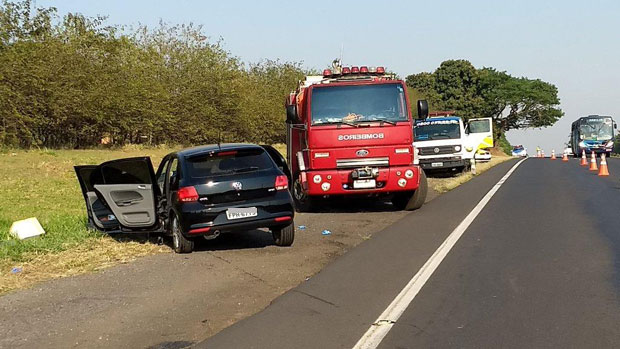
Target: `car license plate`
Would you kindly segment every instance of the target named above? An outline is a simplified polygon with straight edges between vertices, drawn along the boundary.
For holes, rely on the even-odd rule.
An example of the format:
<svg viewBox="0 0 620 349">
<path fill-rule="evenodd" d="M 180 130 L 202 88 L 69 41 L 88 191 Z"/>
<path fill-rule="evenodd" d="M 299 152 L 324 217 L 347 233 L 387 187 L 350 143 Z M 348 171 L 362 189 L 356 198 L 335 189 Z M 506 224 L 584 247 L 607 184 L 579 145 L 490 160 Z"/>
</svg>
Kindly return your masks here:
<svg viewBox="0 0 620 349">
<path fill-rule="evenodd" d="M 431 162 L 431 167 L 441 167 L 443 166 L 443 162 L 433 162 L 432 164 Z"/>
<path fill-rule="evenodd" d="M 226 212 L 227 219 L 230 220 L 240 219 L 252 217 L 256 217 L 257 215 L 257 208 L 255 207 L 250 207 L 248 208 L 229 208 Z"/>
<path fill-rule="evenodd" d="M 376 180 L 374 179 L 368 179 L 366 180 L 354 180 L 353 184 L 353 188 L 355 189 L 359 189 L 376 188 Z"/>
</svg>

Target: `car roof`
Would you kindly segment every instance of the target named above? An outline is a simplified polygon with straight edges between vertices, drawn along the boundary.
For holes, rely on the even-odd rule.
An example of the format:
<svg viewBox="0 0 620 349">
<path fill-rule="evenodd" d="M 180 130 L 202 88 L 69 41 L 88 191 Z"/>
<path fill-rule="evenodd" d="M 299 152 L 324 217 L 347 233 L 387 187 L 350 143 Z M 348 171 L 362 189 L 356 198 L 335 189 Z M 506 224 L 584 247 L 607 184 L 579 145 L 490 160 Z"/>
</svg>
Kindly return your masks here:
<svg viewBox="0 0 620 349">
<path fill-rule="evenodd" d="M 217 151 L 225 151 L 245 149 L 264 149 L 260 146 L 255 144 L 241 143 L 224 143 L 220 144 L 214 144 L 198 146 L 184 149 L 177 151 L 176 154 L 180 156 L 184 157 L 206 153 Z"/>
</svg>

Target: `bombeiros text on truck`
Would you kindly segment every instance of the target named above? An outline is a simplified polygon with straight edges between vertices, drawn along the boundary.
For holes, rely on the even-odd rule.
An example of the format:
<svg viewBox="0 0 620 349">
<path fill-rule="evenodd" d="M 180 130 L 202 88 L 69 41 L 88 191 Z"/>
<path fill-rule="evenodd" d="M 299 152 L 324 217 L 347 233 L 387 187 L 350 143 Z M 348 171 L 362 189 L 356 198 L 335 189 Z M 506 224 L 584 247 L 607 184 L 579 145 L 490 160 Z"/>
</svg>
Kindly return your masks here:
<svg viewBox="0 0 620 349">
<path fill-rule="evenodd" d="M 370 196 L 389 195 L 394 205 L 400 209 L 418 209 L 424 202 L 427 190 L 426 177 L 417 162 L 413 149 L 412 118 L 405 83 L 386 73 L 384 67 L 373 67 L 361 66 L 343 67 L 337 59 L 330 69 L 325 69 L 322 76 L 307 76 L 289 96 L 286 101 L 287 121 L 287 153 L 291 174 L 291 188 L 297 208 L 302 211 L 311 210 L 317 199 L 334 196 Z"/>
</svg>

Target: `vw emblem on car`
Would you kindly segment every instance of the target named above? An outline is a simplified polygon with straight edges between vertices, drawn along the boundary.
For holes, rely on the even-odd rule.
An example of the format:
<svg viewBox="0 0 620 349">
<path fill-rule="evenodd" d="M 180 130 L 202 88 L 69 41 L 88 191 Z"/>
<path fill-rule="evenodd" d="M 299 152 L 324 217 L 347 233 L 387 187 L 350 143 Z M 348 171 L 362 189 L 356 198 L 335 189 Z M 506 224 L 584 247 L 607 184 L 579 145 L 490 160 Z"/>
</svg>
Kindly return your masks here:
<svg viewBox="0 0 620 349">
<path fill-rule="evenodd" d="M 242 190 L 243 186 L 241 182 L 233 182 L 232 185 L 233 188 L 238 191 Z"/>
<path fill-rule="evenodd" d="M 359 157 L 364 157 L 368 155 L 369 153 L 369 151 L 364 149 L 361 149 L 357 151 L 356 154 Z"/>
<path fill-rule="evenodd" d="M 433 153 L 437 153 L 435 154 L 439 153 L 440 149 L 436 147 L 435 147 L 433 151 L 435 152 Z"/>
</svg>

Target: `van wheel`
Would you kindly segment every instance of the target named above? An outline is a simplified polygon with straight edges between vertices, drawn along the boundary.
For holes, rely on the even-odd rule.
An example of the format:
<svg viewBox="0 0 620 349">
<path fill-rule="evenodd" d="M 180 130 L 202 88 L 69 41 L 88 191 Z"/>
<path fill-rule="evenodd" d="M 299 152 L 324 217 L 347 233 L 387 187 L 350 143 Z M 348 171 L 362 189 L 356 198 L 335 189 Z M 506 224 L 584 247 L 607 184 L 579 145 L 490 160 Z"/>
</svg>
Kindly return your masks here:
<svg viewBox="0 0 620 349">
<path fill-rule="evenodd" d="M 173 243 L 173 248 L 176 253 L 191 253 L 194 247 L 194 242 L 190 240 L 183 236 L 177 217 L 173 214 L 170 226 Z"/>
<path fill-rule="evenodd" d="M 295 231 L 293 222 L 285 227 L 277 228 L 272 228 L 272 235 L 276 245 L 279 246 L 290 246 L 293 244 Z"/>
<path fill-rule="evenodd" d="M 295 209 L 299 212 L 308 212 L 312 211 L 314 204 L 315 199 L 309 196 L 304 192 L 300 180 L 296 179 L 293 185 L 293 197 L 295 205 Z"/>
<path fill-rule="evenodd" d="M 418 209 L 424 204 L 427 194 L 428 188 L 427 179 L 425 174 L 423 170 L 420 170 L 420 183 L 418 189 L 412 192 L 398 193 L 392 198 L 392 202 L 395 207 L 400 210 L 406 210 L 410 211 Z"/>
</svg>

